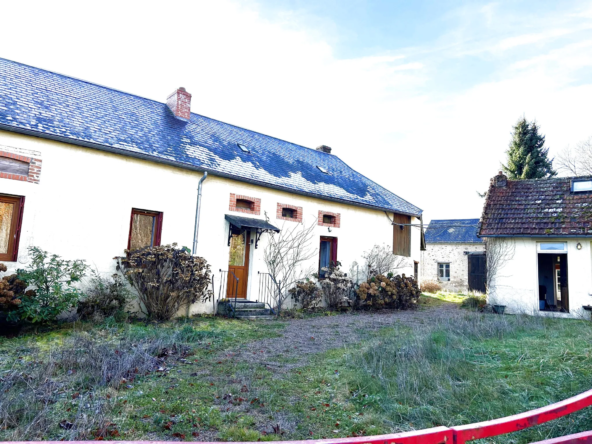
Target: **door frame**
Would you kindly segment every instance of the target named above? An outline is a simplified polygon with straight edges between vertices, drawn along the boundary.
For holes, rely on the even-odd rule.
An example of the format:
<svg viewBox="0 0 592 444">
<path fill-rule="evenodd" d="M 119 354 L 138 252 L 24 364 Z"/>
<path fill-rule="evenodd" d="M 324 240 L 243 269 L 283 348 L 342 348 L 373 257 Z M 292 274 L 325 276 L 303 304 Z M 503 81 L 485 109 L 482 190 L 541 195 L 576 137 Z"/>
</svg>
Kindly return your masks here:
<svg viewBox="0 0 592 444">
<path fill-rule="evenodd" d="M 244 284 L 244 296 L 239 296 L 237 291 L 237 299 L 241 299 L 248 300 L 248 294 L 249 286 L 248 288 L 250 269 L 250 255 L 251 251 L 250 247 L 251 241 L 251 229 L 246 229 L 239 234 L 245 234 L 245 261 L 243 266 L 245 270 L 245 278 L 242 284 L 239 278 L 239 290 Z M 226 297 L 234 299 L 234 291 L 231 295 L 229 292 L 234 286 L 236 282 L 233 275 L 231 274 L 230 255 L 230 251 L 229 249 L 228 260 L 228 267 L 227 286 Z"/>
</svg>

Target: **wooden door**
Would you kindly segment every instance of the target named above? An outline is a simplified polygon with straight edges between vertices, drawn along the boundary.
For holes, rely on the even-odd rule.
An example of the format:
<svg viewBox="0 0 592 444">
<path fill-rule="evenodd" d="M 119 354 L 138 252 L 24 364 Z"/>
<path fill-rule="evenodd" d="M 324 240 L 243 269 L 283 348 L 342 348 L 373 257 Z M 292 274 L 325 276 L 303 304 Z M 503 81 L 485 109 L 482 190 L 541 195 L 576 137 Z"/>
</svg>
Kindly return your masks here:
<svg viewBox="0 0 592 444">
<path fill-rule="evenodd" d="M 247 289 L 249 266 L 250 244 L 250 235 L 249 231 L 234 235 L 233 233 L 230 244 L 229 269 L 227 287 L 227 298 L 236 298 L 246 299 L 247 295 Z M 238 283 L 236 279 L 238 277 Z"/>
<path fill-rule="evenodd" d="M 486 254 L 472 254 L 468 256 L 468 282 L 470 291 L 478 291 L 482 293 L 486 292 Z"/>
</svg>

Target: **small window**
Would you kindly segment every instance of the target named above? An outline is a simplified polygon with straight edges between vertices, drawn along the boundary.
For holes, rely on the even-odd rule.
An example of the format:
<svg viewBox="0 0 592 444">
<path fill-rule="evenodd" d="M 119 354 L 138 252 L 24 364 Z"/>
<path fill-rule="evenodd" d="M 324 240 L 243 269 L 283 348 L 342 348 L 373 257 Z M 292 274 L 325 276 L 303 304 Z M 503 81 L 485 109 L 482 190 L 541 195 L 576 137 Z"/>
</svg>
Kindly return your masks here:
<svg viewBox="0 0 592 444">
<path fill-rule="evenodd" d="M 246 153 L 251 153 L 251 152 L 245 145 L 238 143 L 237 144 L 237 145 L 241 150 L 242 151 Z"/>
<path fill-rule="evenodd" d="M 538 249 L 540 253 L 556 253 L 567 252 L 567 244 L 564 242 L 539 242 L 538 245 Z"/>
<path fill-rule="evenodd" d="M 146 247 L 160 246 L 162 226 L 162 217 L 163 213 L 134 209 L 132 209 L 132 214 L 130 228 L 130 233 L 128 243 L 128 250 L 132 251 Z"/>
<path fill-rule="evenodd" d="M 236 202 L 236 208 L 244 209 L 249 210 L 251 211 L 253 208 L 253 202 L 245 199 L 237 199 Z"/>
<path fill-rule="evenodd" d="M 17 260 L 22 218 L 24 203 L 24 197 L 0 195 L 0 261 L 13 262 Z"/>
<path fill-rule="evenodd" d="M 291 208 L 282 208 L 282 217 L 288 218 L 292 218 L 292 219 L 296 218 L 296 210 L 295 210 Z"/>
<path fill-rule="evenodd" d="M 326 224 L 334 225 L 336 220 L 335 216 L 325 214 L 324 216 L 323 214 L 323 223 Z"/>
<path fill-rule="evenodd" d="M 323 173 L 326 174 L 328 174 L 328 170 L 326 168 L 319 166 L 316 167 Z"/>
<path fill-rule="evenodd" d="M 448 263 L 439 263 L 438 266 L 438 279 L 441 281 L 449 281 L 450 279 L 450 264 Z"/>
<path fill-rule="evenodd" d="M 572 191 L 575 192 L 579 192 L 592 191 L 592 179 L 588 179 L 590 180 L 574 180 L 572 183 Z"/>
</svg>

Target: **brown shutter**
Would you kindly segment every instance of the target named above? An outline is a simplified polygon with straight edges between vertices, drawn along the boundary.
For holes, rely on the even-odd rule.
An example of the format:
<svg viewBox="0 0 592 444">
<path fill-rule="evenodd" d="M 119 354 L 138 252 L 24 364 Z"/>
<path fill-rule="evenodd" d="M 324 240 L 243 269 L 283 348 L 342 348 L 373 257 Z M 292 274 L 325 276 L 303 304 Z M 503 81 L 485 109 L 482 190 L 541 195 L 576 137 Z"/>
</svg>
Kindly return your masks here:
<svg viewBox="0 0 592 444">
<path fill-rule="evenodd" d="M 394 213 L 393 218 L 394 223 L 393 228 L 393 254 L 400 256 L 410 257 L 411 253 L 411 226 L 409 225 L 411 222 L 411 217 Z M 405 224 L 403 225 L 397 225 L 399 224 Z"/>
</svg>

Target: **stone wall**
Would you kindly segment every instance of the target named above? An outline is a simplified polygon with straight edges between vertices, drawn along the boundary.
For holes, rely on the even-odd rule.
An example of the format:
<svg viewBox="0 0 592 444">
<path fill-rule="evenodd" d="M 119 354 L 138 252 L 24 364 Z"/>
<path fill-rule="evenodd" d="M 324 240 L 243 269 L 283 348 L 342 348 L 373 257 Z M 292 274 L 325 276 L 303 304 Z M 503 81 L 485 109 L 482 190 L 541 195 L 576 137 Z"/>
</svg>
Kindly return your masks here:
<svg viewBox="0 0 592 444">
<path fill-rule="evenodd" d="M 468 291 L 468 256 L 465 252 L 485 251 L 485 245 L 472 243 L 440 243 L 436 244 L 426 244 L 426 251 L 422 251 L 420 282 L 435 281 L 439 282 L 444 290 L 459 292 L 464 292 Z M 450 263 L 450 281 L 440 281 L 438 278 L 438 263 Z"/>
</svg>

